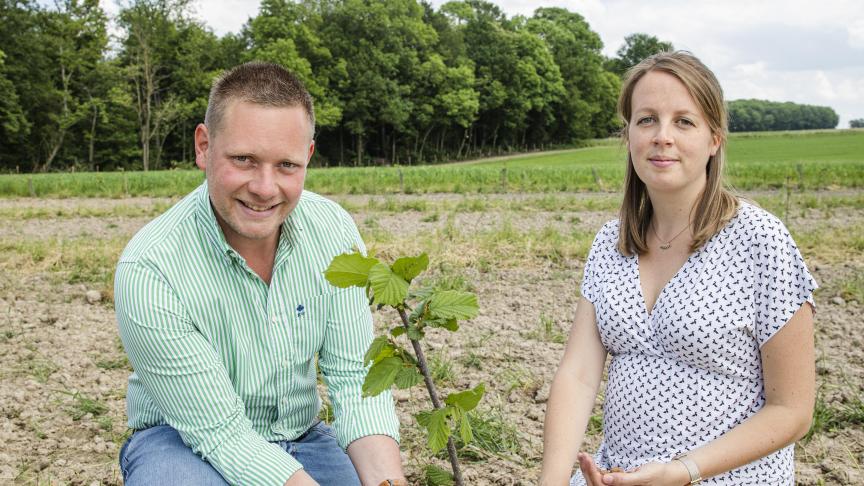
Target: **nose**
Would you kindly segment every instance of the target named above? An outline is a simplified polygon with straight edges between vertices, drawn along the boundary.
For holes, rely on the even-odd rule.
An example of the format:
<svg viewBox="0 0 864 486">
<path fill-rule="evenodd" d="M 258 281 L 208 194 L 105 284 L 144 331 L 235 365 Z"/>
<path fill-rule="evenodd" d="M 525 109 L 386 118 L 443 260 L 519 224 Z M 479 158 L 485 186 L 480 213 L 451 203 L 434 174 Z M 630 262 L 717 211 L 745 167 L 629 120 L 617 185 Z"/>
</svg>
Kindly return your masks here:
<svg viewBox="0 0 864 486">
<path fill-rule="evenodd" d="M 274 170 L 266 164 L 261 164 L 254 174 L 251 180 L 248 182 L 247 187 L 250 193 L 258 198 L 262 201 L 268 201 L 276 197 L 279 192 L 275 177 Z"/>
<path fill-rule="evenodd" d="M 657 145 L 671 145 L 673 141 L 670 130 L 671 128 L 669 124 L 663 123 L 657 123 L 656 126 L 657 127 L 653 137 L 652 142 Z"/>
</svg>

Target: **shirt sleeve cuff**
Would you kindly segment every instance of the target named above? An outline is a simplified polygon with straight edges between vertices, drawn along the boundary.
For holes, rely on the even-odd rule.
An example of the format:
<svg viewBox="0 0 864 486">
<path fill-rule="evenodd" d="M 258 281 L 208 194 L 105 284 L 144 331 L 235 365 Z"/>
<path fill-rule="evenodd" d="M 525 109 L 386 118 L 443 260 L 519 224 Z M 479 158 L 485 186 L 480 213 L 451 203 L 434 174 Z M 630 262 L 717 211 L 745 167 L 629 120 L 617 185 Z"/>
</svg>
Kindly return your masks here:
<svg viewBox="0 0 864 486">
<path fill-rule="evenodd" d="M 333 423 L 333 427 L 340 445 L 344 450 L 354 441 L 363 437 L 374 435 L 385 435 L 391 437 L 399 444 L 400 439 L 399 422 L 395 412 L 391 391 L 385 391 L 375 397 L 361 398 L 361 405 L 352 407 L 351 413 Z"/>
<path fill-rule="evenodd" d="M 231 484 L 274 486 L 282 486 L 297 470 L 302 469 L 302 465 L 278 445 L 265 440 L 252 429 L 248 432 L 232 439 L 215 450 L 206 458 L 223 476 Z"/>
</svg>

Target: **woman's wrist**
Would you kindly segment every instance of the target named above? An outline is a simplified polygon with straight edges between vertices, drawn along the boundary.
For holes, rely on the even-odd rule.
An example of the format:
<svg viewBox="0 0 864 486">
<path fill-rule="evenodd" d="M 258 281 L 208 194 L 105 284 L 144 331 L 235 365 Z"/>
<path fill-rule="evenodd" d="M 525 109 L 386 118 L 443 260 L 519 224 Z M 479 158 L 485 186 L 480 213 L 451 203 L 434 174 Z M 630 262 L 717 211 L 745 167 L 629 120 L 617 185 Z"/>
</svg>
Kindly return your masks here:
<svg viewBox="0 0 864 486">
<path fill-rule="evenodd" d="M 683 462 L 677 459 L 674 459 L 666 464 L 668 472 L 668 476 L 673 483 L 679 485 L 689 485 L 691 482 L 690 472 Z"/>
</svg>

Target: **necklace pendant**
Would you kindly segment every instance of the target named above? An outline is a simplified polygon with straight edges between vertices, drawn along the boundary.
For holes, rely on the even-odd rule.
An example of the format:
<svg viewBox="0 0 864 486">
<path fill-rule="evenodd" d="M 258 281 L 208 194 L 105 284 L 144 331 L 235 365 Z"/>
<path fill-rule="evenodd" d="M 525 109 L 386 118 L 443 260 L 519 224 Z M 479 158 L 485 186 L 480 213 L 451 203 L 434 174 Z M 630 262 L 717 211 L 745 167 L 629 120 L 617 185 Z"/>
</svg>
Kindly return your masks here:
<svg viewBox="0 0 864 486">
<path fill-rule="evenodd" d="M 671 242 L 665 244 L 663 244 L 658 247 L 662 250 L 668 250 L 671 246 Z"/>
</svg>

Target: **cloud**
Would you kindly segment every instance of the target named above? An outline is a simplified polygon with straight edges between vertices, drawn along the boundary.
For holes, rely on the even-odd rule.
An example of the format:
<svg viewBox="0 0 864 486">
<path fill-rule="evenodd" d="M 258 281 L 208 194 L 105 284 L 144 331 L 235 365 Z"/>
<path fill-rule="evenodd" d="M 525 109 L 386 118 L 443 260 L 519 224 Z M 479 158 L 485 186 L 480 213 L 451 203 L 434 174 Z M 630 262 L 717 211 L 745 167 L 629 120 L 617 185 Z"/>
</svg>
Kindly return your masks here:
<svg viewBox="0 0 864 486">
<path fill-rule="evenodd" d="M 249 18 L 257 15 L 259 10 L 260 0 L 195 0 L 193 7 L 196 14 L 196 18 L 202 19 L 216 34 L 221 36 L 227 34 L 228 32 L 239 33 L 243 25 L 247 22 Z"/>
<path fill-rule="evenodd" d="M 858 49 L 864 49 L 864 18 L 852 22 L 847 28 L 848 42 L 850 47 Z"/>
</svg>

